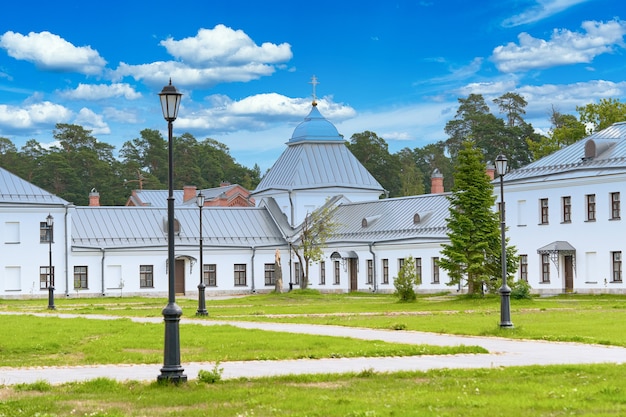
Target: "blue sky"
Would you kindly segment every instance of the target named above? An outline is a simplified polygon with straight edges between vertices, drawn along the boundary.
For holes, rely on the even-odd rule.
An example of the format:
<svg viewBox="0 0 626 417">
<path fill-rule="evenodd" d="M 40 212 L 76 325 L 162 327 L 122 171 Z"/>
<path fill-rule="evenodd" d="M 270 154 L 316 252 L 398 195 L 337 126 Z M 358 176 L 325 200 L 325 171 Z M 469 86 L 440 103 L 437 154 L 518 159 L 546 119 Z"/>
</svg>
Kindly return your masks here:
<svg viewBox="0 0 626 417">
<path fill-rule="evenodd" d="M 218 1 L 212 0 L 76 2 L 72 0 L 34 1 L 3 4 L 0 26 L 0 137 L 10 138 L 19 149 L 31 137 L 50 145 L 55 123 L 75 123 L 92 130 L 95 137 L 120 149 L 124 142 L 136 138 L 144 127 L 166 132 L 157 95 L 169 78 L 184 95 L 179 116 L 174 125 L 175 135 L 190 131 L 199 141 L 209 137 L 226 144 L 237 161 L 250 168 L 257 162 L 263 171 L 270 167 L 283 150 L 294 129 L 308 113 L 312 98 L 312 76 L 318 77 L 316 92 L 320 110 L 348 140 L 353 134 L 370 130 L 387 140 L 391 153 L 446 139 L 443 126 L 456 115 L 457 98 L 480 92 L 489 101 L 509 91 L 521 94 L 529 103 L 526 117 L 538 131 L 548 131 L 551 108 L 577 115 L 574 107 L 608 97 L 626 101 L 626 8 L 621 0 L 518 0 L 469 2 L 465 0 L 378 1 Z"/>
</svg>

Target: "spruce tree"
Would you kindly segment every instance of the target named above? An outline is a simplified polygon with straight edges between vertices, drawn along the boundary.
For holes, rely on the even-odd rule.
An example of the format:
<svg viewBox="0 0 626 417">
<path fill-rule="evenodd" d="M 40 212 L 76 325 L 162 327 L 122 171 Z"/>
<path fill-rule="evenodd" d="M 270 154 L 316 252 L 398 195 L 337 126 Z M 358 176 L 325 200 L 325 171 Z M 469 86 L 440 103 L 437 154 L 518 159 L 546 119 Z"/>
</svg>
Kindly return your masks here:
<svg viewBox="0 0 626 417">
<path fill-rule="evenodd" d="M 497 278 L 500 270 L 500 234 L 498 213 L 493 210 L 495 199 L 490 177 L 486 174 L 486 166 L 482 159 L 482 155 L 473 142 L 465 141 L 459 153 L 454 178 L 454 186 L 449 197 L 450 204 L 447 224 L 449 229 L 448 236 L 451 243 L 443 245 L 442 256 L 439 262 L 440 267 L 447 270 L 451 279 L 448 285 L 457 285 L 461 283 L 468 286 L 468 292 L 472 294 L 479 292 L 483 281 L 488 283 L 493 278 Z"/>
</svg>

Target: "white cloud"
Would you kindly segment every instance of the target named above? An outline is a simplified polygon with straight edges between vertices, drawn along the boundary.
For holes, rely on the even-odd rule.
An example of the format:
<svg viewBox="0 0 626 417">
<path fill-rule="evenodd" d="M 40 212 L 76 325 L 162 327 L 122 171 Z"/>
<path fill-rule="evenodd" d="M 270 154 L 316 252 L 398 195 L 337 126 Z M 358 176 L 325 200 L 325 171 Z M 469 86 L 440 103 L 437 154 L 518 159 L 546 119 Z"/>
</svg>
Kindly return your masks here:
<svg viewBox="0 0 626 417">
<path fill-rule="evenodd" d="M 211 96 L 206 99 L 213 107 L 202 109 L 178 118 L 176 122 L 178 129 L 190 129 L 205 133 L 214 132 L 232 132 L 240 130 L 263 130 L 270 129 L 276 124 L 299 123 L 310 110 L 312 101 L 301 98 L 291 98 L 275 93 L 270 93 L 250 96 L 238 101 L 233 100 L 226 96 L 220 95 Z M 318 100 L 318 107 L 324 116 L 335 121 L 344 120 L 355 116 L 356 112 L 351 107 L 338 103 L 334 103 L 331 98 L 325 97 Z"/>
<path fill-rule="evenodd" d="M 189 87 L 210 87 L 219 83 L 230 82 L 246 82 L 270 75 L 278 69 L 287 68 L 283 63 L 292 58 L 291 46 L 287 43 L 275 44 L 266 42 L 258 46 L 241 30 L 236 31 L 223 25 L 218 25 L 213 29 L 200 29 L 195 37 L 186 38 L 178 41 L 170 38 L 160 42 L 177 61 L 161 61 L 140 65 L 131 65 L 122 62 L 112 74 L 113 80 L 129 76 L 153 85 L 164 84 L 171 78 L 176 86 Z"/>
<path fill-rule="evenodd" d="M 173 56 L 181 60 L 188 65 L 195 67 L 224 66 L 237 66 L 241 64 L 256 63 L 273 64 L 287 61 L 292 58 L 291 46 L 286 42 L 279 45 L 266 42 L 259 46 L 246 34 L 241 30 L 235 30 L 220 24 L 211 29 L 199 29 L 196 36 L 182 39 L 178 41 L 168 38 L 160 43 Z"/>
<path fill-rule="evenodd" d="M 115 83 L 110 85 L 102 84 L 86 84 L 80 83 L 76 89 L 62 91 L 60 95 L 68 99 L 85 100 L 98 100 L 116 97 L 124 97 L 125 99 L 132 100 L 137 99 L 142 97 L 141 93 L 136 92 L 134 88 L 128 84 L 124 83 Z"/>
<path fill-rule="evenodd" d="M 89 46 L 77 47 L 59 36 L 46 31 L 38 33 L 32 32 L 25 36 L 19 33 L 9 31 L 0 36 L 0 47 L 6 50 L 8 55 L 16 59 L 23 60 L 34 63 L 37 67 L 46 70 L 70 72 L 76 72 L 89 75 L 100 74 L 107 62 L 94 50 Z"/>
<path fill-rule="evenodd" d="M 606 23 L 594 21 L 584 21 L 582 27 L 585 33 L 573 32 L 564 29 L 560 30 L 554 30 L 549 41 L 536 38 L 524 32 L 518 35 L 519 45 L 512 42 L 494 49 L 491 58 L 501 72 L 509 72 L 524 71 L 578 63 L 590 63 L 597 55 L 613 52 L 616 47 L 624 45 L 623 38 L 626 33 L 626 23 L 616 19 Z"/>
<path fill-rule="evenodd" d="M 82 108 L 79 112 L 75 119 L 73 123 L 82 126 L 86 129 L 92 131 L 92 134 L 110 134 L 110 130 L 109 126 L 105 123 L 101 115 L 97 114 L 91 110 L 86 108 Z"/>
<path fill-rule="evenodd" d="M 517 15 L 511 17 L 503 21 L 502 25 L 505 27 L 512 27 L 539 21 L 554 15 L 578 4 L 585 2 L 589 0 L 537 0 L 537 4 Z"/>
<path fill-rule="evenodd" d="M 272 74 L 275 70 L 274 66 L 255 63 L 251 63 L 239 66 L 227 67 L 193 68 L 178 62 L 170 61 L 165 62 L 161 61 L 148 64 L 138 65 L 129 65 L 122 62 L 114 73 L 114 79 L 126 76 L 131 76 L 138 81 L 142 81 L 152 85 L 165 85 L 171 77 L 173 85 L 190 88 L 194 87 L 199 88 L 212 86 L 222 82 L 245 82 Z"/>
<path fill-rule="evenodd" d="M 64 106 L 45 101 L 40 103 L 30 104 L 23 107 L 4 105 L 0 105 L 0 128 L 5 128 L 12 131 L 17 130 L 30 130 L 44 125 L 67 122 L 71 118 L 72 112 Z"/>
</svg>

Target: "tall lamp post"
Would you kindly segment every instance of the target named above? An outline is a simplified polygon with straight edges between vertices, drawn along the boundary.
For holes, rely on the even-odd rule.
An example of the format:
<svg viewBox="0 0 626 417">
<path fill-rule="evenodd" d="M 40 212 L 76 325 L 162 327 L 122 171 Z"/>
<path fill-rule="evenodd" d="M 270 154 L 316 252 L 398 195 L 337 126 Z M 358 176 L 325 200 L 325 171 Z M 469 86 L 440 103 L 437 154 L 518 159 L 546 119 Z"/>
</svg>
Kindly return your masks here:
<svg viewBox="0 0 626 417">
<path fill-rule="evenodd" d="M 507 269 L 506 246 L 505 227 L 506 229 L 505 214 L 505 207 L 503 183 L 503 178 L 507 170 L 508 160 L 501 152 L 495 160 L 496 169 L 500 179 L 500 193 L 501 197 L 500 212 L 501 246 L 502 283 L 502 285 L 499 291 L 501 295 L 501 311 L 500 328 L 513 328 L 513 323 L 511 322 L 510 305 L 510 296 L 511 290 L 507 283 Z"/>
<path fill-rule="evenodd" d="M 52 251 L 53 229 L 54 221 L 53 217 L 50 213 L 46 218 L 47 230 L 48 234 L 49 250 L 49 267 L 48 271 L 49 275 L 48 290 L 48 310 L 55 310 L 54 291 L 54 275 L 52 263 Z"/>
<path fill-rule="evenodd" d="M 159 94 L 163 115 L 168 124 L 168 188 L 167 209 L 168 219 L 167 223 L 168 253 L 168 305 L 161 311 L 164 317 L 165 327 L 164 352 L 164 365 L 161 369 L 161 373 L 158 377 L 159 381 L 164 380 L 174 382 L 186 382 L 187 378 L 181 365 L 180 354 L 180 338 L 179 325 L 182 309 L 175 303 L 175 270 L 174 247 L 174 225 L 175 221 L 174 212 L 173 181 L 173 123 L 177 116 L 182 95 L 171 83 L 171 78 L 169 84 L 165 86 Z"/>
<path fill-rule="evenodd" d="M 205 286 L 203 276 L 203 246 L 202 213 L 202 209 L 204 205 L 205 197 L 200 190 L 196 198 L 197 205 L 199 209 L 199 262 L 200 278 L 198 288 L 198 309 L 195 316 L 208 316 L 208 312 L 206 308 L 205 293 Z"/>
</svg>

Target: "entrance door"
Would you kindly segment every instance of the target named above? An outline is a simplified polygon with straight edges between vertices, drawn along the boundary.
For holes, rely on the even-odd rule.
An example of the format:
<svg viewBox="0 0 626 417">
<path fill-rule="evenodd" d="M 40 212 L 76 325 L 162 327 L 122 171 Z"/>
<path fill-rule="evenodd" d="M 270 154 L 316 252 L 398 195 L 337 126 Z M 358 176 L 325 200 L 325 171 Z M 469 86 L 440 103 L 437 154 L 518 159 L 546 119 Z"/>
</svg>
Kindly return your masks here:
<svg viewBox="0 0 626 417">
<path fill-rule="evenodd" d="M 358 259 L 354 258 L 350 258 L 348 259 L 349 263 L 349 271 L 350 287 L 350 291 L 357 291 L 358 289 L 357 268 L 357 263 Z"/>
<path fill-rule="evenodd" d="M 574 287 L 573 278 L 573 257 L 570 255 L 566 255 L 564 258 L 564 264 L 565 286 L 565 293 L 569 293 L 573 292 Z"/>
<path fill-rule="evenodd" d="M 175 262 L 175 293 L 181 295 L 185 295 L 185 263 L 184 259 L 176 259 Z"/>
</svg>

